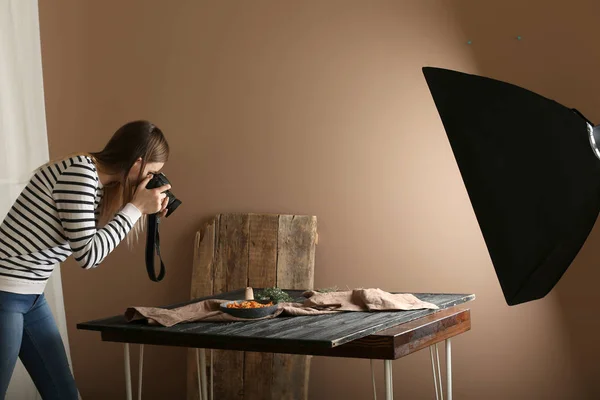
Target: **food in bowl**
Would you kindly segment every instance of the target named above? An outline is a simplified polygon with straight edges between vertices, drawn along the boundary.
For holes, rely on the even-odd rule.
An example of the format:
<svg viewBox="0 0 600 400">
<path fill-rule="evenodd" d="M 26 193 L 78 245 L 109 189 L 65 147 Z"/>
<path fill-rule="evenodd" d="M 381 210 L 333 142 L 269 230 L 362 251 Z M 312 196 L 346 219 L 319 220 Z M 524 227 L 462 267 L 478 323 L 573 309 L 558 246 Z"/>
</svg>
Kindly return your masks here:
<svg viewBox="0 0 600 400">
<path fill-rule="evenodd" d="M 266 303 L 260 303 L 256 301 L 252 300 L 251 301 L 235 302 L 234 302 L 227 304 L 227 308 L 245 309 L 260 308 L 269 307 L 273 305 L 273 303 L 272 302 Z"/>
</svg>

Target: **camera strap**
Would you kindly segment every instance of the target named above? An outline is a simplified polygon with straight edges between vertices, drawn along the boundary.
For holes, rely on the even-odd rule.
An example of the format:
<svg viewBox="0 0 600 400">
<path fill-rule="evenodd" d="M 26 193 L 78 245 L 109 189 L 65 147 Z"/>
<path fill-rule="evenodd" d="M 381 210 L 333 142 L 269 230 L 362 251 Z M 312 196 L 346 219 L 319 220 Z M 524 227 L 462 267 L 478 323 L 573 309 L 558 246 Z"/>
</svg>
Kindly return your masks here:
<svg viewBox="0 0 600 400">
<path fill-rule="evenodd" d="M 159 226 L 160 218 L 157 214 L 148 215 L 148 228 L 146 246 L 146 262 L 147 272 L 150 279 L 155 282 L 159 282 L 164 278 L 165 272 L 165 267 L 160 252 Z M 160 271 L 158 276 L 155 275 L 154 258 L 155 250 L 160 260 Z"/>
</svg>

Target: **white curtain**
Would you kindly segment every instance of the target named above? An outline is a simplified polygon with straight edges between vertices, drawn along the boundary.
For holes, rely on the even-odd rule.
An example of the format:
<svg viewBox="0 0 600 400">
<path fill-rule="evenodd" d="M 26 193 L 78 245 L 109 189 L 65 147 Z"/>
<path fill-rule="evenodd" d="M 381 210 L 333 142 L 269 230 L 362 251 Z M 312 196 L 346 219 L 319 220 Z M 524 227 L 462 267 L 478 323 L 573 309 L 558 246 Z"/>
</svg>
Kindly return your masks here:
<svg viewBox="0 0 600 400">
<path fill-rule="evenodd" d="M 38 8 L 37 0 L 0 0 L 0 220 L 2 220 L 36 168 L 47 161 L 49 156 L 46 130 Z M 56 319 L 68 352 L 68 345 L 61 284 L 60 271 L 58 266 L 50 279 L 45 293 Z M 26 400 L 39 398 L 34 386 L 20 361 L 13 375 L 7 396 L 8 400 Z"/>
</svg>

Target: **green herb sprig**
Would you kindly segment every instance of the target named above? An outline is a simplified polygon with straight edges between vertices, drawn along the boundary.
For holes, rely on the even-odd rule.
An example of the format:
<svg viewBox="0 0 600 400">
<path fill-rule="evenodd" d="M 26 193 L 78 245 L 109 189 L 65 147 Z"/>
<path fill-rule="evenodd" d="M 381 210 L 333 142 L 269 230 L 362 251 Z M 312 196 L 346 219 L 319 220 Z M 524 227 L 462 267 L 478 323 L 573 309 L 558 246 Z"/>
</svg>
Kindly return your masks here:
<svg viewBox="0 0 600 400">
<path fill-rule="evenodd" d="M 266 288 L 258 292 L 256 295 L 257 300 L 269 300 L 275 303 L 293 302 L 294 300 L 289 294 L 285 292 L 281 289 L 274 287 L 270 288 Z"/>
</svg>

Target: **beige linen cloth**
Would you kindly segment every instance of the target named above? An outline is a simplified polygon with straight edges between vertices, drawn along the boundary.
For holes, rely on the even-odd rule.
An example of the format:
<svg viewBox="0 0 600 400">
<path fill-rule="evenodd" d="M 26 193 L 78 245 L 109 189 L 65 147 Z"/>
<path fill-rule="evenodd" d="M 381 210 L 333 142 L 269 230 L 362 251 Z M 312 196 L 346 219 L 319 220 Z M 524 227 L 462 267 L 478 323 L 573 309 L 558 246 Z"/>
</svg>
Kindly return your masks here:
<svg viewBox="0 0 600 400">
<path fill-rule="evenodd" d="M 274 318 L 280 315 L 291 316 L 318 315 L 343 312 L 394 311 L 424 309 L 439 309 L 436 305 L 420 300 L 412 294 L 394 294 L 378 289 L 354 289 L 353 290 L 322 293 L 315 291 L 307 291 L 302 295 L 307 299 L 300 303 L 279 303 L 275 313 L 259 319 L 265 319 Z M 168 327 L 181 323 L 202 321 L 212 322 L 254 321 L 258 319 L 245 319 L 234 317 L 220 310 L 220 304 L 229 300 L 208 299 L 173 309 L 169 309 L 150 307 L 128 307 L 125 313 L 125 317 L 128 322 L 144 320 L 150 324 Z"/>
</svg>

